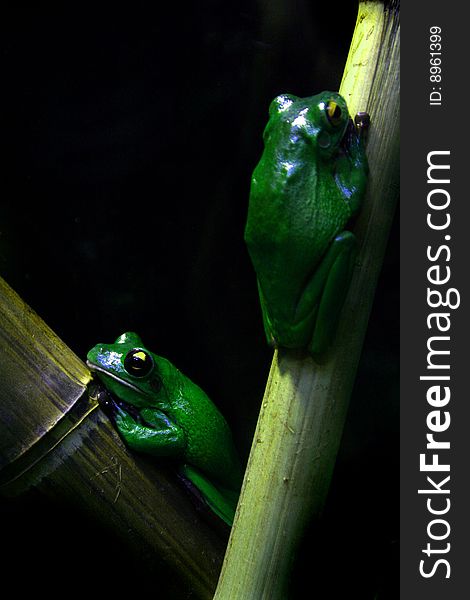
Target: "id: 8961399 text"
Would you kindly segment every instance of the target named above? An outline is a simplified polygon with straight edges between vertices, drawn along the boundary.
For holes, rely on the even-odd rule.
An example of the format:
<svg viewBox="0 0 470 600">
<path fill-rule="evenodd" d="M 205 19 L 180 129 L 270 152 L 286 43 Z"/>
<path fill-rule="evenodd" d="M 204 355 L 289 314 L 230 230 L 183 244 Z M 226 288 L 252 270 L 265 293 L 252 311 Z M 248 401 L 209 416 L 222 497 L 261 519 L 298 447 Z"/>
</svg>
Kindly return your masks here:
<svg viewBox="0 0 470 600">
<path fill-rule="evenodd" d="M 429 79 L 431 86 L 431 90 L 429 96 L 429 106 L 442 106 L 442 66 L 442 44 L 441 27 L 437 26 L 430 26 L 429 31 Z"/>
</svg>

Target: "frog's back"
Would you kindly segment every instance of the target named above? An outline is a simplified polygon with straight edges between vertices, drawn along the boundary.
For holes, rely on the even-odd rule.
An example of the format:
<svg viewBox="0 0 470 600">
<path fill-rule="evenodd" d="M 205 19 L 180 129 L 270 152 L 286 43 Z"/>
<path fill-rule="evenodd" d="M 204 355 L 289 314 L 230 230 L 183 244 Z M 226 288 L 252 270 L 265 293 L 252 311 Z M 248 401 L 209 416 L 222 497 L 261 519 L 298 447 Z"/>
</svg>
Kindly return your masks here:
<svg viewBox="0 0 470 600">
<path fill-rule="evenodd" d="M 237 487 L 241 481 L 242 471 L 230 429 L 224 417 L 202 389 L 180 373 L 181 378 L 180 397 L 173 400 L 173 409 L 174 415 L 185 432 L 187 441 L 186 455 L 187 461 L 199 468 L 212 478 L 231 488 Z"/>
<path fill-rule="evenodd" d="M 335 237 L 344 227 L 351 215 L 345 202 L 339 201 L 330 180 L 330 175 L 320 172 L 314 155 L 310 155 L 309 160 L 305 157 L 306 150 L 297 150 L 297 155 L 277 153 L 268 145 L 252 177 L 248 217 L 245 232 L 245 240 L 262 288 L 267 297 L 281 295 L 288 296 L 290 282 L 292 282 L 292 301 L 296 302 L 298 291 L 298 282 L 306 280 L 319 263 L 326 249 Z"/>
<path fill-rule="evenodd" d="M 273 110 L 264 134 L 264 150 L 252 177 L 245 240 L 262 288 L 266 298 L 289 297 L 289 282 L 292 282 L 292 303 L 296 301 L 298 293 L 298 282 L 305 281 L 320 261 L 326 249 L 352 215 L 335 182 L 334 164 L 319 157 L 317 144 L 311 140 L 319 133 L 304 116 L 310 104 L 316 102 L 316 97 L 294 101 L 291 108 L 277 112 Z"/>
</svg>

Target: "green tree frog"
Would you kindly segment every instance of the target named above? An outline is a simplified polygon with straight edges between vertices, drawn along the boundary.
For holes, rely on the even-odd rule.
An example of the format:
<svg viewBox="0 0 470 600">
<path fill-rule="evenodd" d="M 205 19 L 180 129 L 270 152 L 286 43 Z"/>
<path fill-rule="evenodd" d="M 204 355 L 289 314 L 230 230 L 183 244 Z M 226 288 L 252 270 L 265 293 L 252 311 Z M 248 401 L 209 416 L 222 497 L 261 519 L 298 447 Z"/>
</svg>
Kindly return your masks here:
<svg viewBox="0 0 470 600">
<path fill-rule="evenodd" d="M 260 301 L 267 340 L 272 344 L 292 348 L 305 348 L 315 355 L 322 353 L 330 343 L 349 284 L 357 248 L 355 236 L 343 228 L 358 211 L 365 191 L 368 169 L 363 139 L 349 116 L 345 100 L 337 93 L 327 91 L 311 97 L 301 98 L 287 94 L 276 97 L 270 105 L 268 122 L 264 132 L 264 151 L 252 175 L 245 239 L 257 276 Z"/>
<path fill-rule="evenodd" d="M 112 395 L 111 412 L 116 427 L 125 442 L 131 449 L 160 457 L 172 457 L 179 463 L 182 474 L 195 485 L 211 509 L 228 524 L 232 524 L 242 478 L 242 471 L 230 430 L 223 416 L 204 392 L 184 375 L 171 362 L 147 350 L 138 334 L 127 332 L 118 337 L 114 344 L 99 344 L 90 350 L 87 356 L 87 363 Z"/>
</svg>

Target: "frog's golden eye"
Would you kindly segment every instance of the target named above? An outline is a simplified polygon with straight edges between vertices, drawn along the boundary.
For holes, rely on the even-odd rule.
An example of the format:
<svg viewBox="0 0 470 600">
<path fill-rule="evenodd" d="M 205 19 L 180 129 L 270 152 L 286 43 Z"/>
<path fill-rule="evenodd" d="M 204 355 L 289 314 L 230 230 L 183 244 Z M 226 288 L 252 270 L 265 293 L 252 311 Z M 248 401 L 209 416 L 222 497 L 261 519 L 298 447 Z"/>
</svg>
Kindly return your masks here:
<svg viewBox="0 0 470 600">
<path fill-rule="evenodd" d="M 342 111 L 339 105 L 335 101 L 331 100 L 326 104 L 325 111 L 328 119 L 332 125 L 337 125 L 341 124 L 342 120 Z"/>
<path fill-rule="evenodd" d="M 129 374 L 136 377 L 142 377 L 148 374 L 153 369 L 153 359 L 149 353 L 141 349 L 134 349 L 128 352 L 124 360 L 124 367 Z"/>
</svg>

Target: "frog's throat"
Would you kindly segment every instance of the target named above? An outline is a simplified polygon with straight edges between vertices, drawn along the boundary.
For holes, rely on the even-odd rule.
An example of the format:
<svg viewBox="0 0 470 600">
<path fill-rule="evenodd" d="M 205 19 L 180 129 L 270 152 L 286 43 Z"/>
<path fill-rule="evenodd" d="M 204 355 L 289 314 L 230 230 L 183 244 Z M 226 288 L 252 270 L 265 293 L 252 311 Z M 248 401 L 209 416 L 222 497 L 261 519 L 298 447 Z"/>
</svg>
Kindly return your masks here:
<svg viewBox="0 0 470 600">
<path fill-rule="evenodd" d="M 108 377 L 117 381 L 121 384 L 137 392 L 141 395 L 143 394 L 142 390 L 133 384 L 125 380 L 103 368 L 96 365 L 87 360 L 86 362 L 91 371 L 103 373 L 107 377 Z"/>
</svg>

